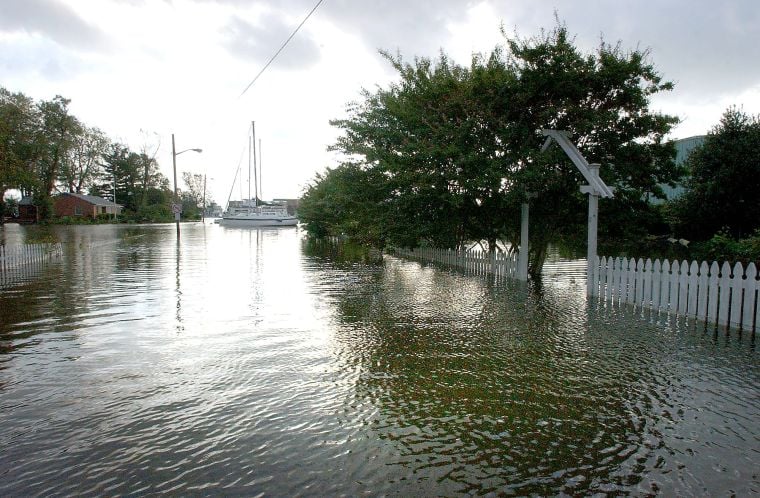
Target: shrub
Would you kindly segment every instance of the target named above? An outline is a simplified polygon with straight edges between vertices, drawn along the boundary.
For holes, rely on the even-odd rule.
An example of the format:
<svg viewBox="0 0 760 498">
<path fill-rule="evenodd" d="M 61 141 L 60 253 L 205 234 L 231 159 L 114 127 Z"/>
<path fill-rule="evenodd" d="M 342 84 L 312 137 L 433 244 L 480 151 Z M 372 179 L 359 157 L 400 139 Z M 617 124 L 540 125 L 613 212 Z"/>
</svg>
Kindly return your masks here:
<svg viewBox="0 0 760 498">
<path fill-rule="evenodd" d="M 731 262 L 740 261 L 746 264 L 750 262 L 760 263 L 760 229 L 756 230 L 751 237 L 740 239 L 735 239 L 730 236 L 728 230 L 723 229 L 710 239 L 701 243 L 695 244 L 694 248 L 693 255 L 697 259 L 708 261 L 727 261 Z"/>
</svg>

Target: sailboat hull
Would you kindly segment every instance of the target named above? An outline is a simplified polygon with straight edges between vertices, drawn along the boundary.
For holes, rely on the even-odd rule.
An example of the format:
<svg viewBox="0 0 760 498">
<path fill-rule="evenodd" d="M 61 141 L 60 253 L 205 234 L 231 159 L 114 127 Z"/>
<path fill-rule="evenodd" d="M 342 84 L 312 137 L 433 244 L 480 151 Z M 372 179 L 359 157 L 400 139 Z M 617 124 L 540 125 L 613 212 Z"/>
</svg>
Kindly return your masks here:
<svg viewBox="0 0 760 498">
<path fill-rule="evenodd" d="M 279 227 L 296 226 L 298 222 L 298 219 L 294 217 L 276 217 L 272 218 L 258 217 L 223 217 L 220 221 L 220 225 L 232 227 Z"/>
</svg>

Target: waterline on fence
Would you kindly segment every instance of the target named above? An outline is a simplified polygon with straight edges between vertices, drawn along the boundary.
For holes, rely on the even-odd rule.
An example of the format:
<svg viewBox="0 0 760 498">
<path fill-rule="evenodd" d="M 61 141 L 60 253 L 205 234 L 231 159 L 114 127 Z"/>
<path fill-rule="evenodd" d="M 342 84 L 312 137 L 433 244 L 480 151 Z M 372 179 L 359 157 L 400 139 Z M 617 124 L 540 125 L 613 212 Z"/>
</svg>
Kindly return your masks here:
<svg viewBox="0 0 760 498">
<path fill-rule="evenodd" d="M 728 261 L 719 266 L 717 261 L 708 266 L 707 262 L 669 261 L 617 258 L 601 257 L 594 269 L 594 283 L 591 294 L 615 303 L 625 303 L 703 320 L 709 325 L 725 326 L 750 331 L 757 331 L 758 298 L 757 292 L 760 287 L 757 269 L 754 263 L 750 263 L 745 270 L 739 261 L 732 268 Z"/>
<path fill-rule="evenodd" d="M 601 299 L 612 304 L 632 305 L 703 321 L 708 326 L 712 325 L 756 332 L 760 307 L 760 276 L 754 263 L 750 263 L 745 270 L 740 262 L 732 267 L 727 261 L 719 266 L 717 262 L 707 263 L 650 260 L 601 257 L 593 269 L 593 283 L 590 287 L 590 300 Z M 394 248 L 392 253 L 403 258 L 437 264 L 475 275 L 491 276 L 497 279 L 517 279 L 517 255 L 513 253 L 494 252 L 472 249 L 463 251 L 425 247 L 413 249 Z M 544 268 L 545 280 L 554 285 L 585 284 L 586 259 L 578 259 L 547 263 Z M 571 278 L 556 278 L 556 274 L 566 273 Z"/>
<path fill-rule="evenodd" d="M 42 266 L 51 260 L 60 258 L 63 253 L 62 243 L 43 243 L 41 244 L 25 244 L 10 246 L 0 245 L 0 286 L 10 285 L 20 280 L 24 280 Z"/>
</svg>

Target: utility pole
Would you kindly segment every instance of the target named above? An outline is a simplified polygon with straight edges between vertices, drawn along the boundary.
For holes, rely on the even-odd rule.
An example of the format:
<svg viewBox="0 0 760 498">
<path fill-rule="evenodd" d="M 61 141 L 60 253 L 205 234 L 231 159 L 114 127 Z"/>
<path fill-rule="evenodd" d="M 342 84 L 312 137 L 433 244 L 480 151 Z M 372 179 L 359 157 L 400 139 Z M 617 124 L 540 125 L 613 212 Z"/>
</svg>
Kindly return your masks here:
<svg viewBox="0 0 760 498">
<path fill-rule="evenodd" d="M 172 132 L 172 147 L 173 169 L 174 193 L 174 197 L 173 201 L 172 210 L 174 212 L 176 227 L 176 233 L 179 241 L 180 235 L 180 212 L 177 191 L 177 180 L 176 161 L 175 138 Z"/>
<path fill-rule="evenodd" d="M 203 149 L 197 148 L 192 148 L 183 150 L 179 152 L 176 152 L 174 134 L 172 134 L 172 151 L 173 167 L 174 189 L 174 198 L 172 206 L 172 211 L 174 212 L 176 225 L 176 229 L 178 240 L 180 236 L 180 222 L 181 204 L 178 197 L 177 190 L 176 156 L 185 152 L 190 151 L 201 153 Z"/>
<path fill-rule="evenodd" d="M 202 211 L 202 222 L 205 223 L 205 219 L 206 201 L 206 186 L 207 176 L 208 175 L 204 174 L 203 196 Z"/>
</svg>

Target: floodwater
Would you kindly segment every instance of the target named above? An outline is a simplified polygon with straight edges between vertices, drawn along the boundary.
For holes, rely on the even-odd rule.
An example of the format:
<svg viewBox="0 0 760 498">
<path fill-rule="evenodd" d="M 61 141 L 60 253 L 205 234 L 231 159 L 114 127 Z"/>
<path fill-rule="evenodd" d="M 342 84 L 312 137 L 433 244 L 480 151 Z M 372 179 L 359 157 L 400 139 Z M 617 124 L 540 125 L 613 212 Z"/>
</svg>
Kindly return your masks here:
<svg viewBox="0 0 760 498">
<path fill-rule="evenodd" d="M 178 244 L 174 225 L 57 227 L 42 236 L 22 227 L 0 228 L 7 244 L 39 237 L 65 242 L 64 257 L 21 273 L 0 288 L 0 495 L 82 495 L 147 494 L 281 496 L 393 495 L 410 496 L 606 494 L 747 496 L 760 494 L 760 362 L 754 337 L 631 309 L 586 304 L 582 266 L 575 262 L 550 265 L 541 288 L 458 273 L 388 257 L 381 262 L 337 246 L 308 244 L 297 229 L 254 230 L 185 224 Z"/>
</svg>

